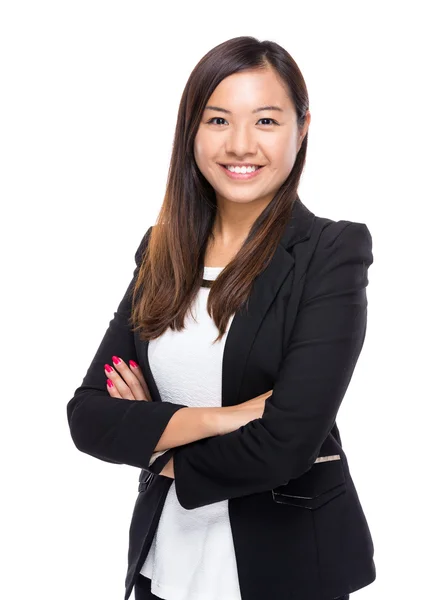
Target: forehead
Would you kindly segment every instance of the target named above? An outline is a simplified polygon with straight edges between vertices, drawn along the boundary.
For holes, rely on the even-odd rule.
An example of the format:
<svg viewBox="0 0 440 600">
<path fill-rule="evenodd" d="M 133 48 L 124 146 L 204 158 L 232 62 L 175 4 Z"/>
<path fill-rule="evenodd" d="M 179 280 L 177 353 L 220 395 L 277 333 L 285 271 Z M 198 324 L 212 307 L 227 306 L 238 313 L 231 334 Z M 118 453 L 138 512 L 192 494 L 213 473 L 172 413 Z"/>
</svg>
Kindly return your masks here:
<svg viewBox="0 0 440 600">
<path fill-rule="evenodd" d="M 278 105 L 284 110 L 288 110 L 291 106 L 291 102 L 284 83 L 278 75 L 273 69 L 265 69 L 263 70 L 250 70 L 233 74 L 223 79 L 215 89 L 208 100 L 207 105 L 213 105 L 221 107 L 235 113 L 252 111 L 259 106 L 268 105 Z"/>
</svg>

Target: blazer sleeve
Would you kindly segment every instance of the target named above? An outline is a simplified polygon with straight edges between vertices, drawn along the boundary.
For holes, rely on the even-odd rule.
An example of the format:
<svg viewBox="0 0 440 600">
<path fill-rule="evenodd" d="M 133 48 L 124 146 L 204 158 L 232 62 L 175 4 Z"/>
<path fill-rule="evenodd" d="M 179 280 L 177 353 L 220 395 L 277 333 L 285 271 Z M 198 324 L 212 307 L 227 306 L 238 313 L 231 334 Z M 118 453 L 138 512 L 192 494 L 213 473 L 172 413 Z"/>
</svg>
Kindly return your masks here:
<svg viewBox="0 0 440 600">
<path fill-rule="evenodd" d="M 81 384 L 75 391 L 73 398 L 67 403 L 67 417 L 72 439 L 77 449 L 103 461 L 118 464 L 125 464 L 148 470 L 156 445 L 173 414 L 187 405 L 166 402 L 140 401 L 111 397 L 107 391 L 104 364 L 110 362 L 113 355 L 119 356 L 127 362 L 132 359 L 139 363 L 133 335 L 128 323 L 135 280 L 138 274 L 142 256 L 148 242 L 152 227 L 150 227 L 143 237 L 135 255 L 136 267 L 131 281 L 109 325 Z"/>
<path fill-rule="evenodd" d="M 332 221 L 323 231 L 306 273 L 304 287 L 294 327 L 271 395 L 266 401 L 263 417 L 254 420 L 232 432 L 200 440 L 167 451 L 151 469 L 155 473 L 173 454 L 176 495 L 183 508 L 190 509 L 232 498 L 269 490 L 300 476 L 311 468 L 325 439 L 331 431 L 363 345 L 367 322 L 367 300 L 368 268 L 373 261 L 371 236 L 366 224 L 346 221 Z"/>
</svg>

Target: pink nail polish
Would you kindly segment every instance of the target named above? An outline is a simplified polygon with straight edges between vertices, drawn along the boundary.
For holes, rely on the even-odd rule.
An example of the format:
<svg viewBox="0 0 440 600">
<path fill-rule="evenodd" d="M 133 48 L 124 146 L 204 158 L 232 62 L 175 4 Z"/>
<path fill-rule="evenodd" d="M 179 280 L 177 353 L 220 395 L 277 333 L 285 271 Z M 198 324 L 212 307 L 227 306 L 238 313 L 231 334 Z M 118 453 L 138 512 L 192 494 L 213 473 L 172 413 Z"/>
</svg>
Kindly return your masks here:
<svg viewBox="0 0 440 600">
<path fill-rule="evenodd" d="M 110 379 L 107 379 L 107 384 L 109 387 L 113 387 L 114 384 L 113 383 Z"/>
<path fill-rule="evenodd" d="M 121 360 L 120 358 L 116 356 L 112 356 L 113 363 L 117 365 L 118 364 L 122 361 Z"/>
<path fill-rule="evenodd" d="M 110 372 L 114 371 L 113 366 L 112 368 L 109 364 L 105 364 L 105 370 L 106 372 Z"/>
<path fill-rule="evenodd" d="M 134 361 L 133 360 L 129 360 L 130 367 L 131 366 L 135 368 L 138 368 L 139 365 Z"/>
</svg>

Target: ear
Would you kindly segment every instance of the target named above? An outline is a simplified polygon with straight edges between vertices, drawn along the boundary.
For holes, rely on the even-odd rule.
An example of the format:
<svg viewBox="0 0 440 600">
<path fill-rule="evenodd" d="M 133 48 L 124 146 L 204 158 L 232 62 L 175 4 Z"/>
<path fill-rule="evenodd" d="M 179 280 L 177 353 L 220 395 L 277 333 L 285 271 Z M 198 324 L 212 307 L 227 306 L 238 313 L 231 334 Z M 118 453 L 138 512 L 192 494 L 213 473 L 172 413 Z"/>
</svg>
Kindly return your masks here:
<svg viewBox="0 0 440 600">
<path fill-rule="evenodd" d="M 305 117 L 305 121 L 303 126 L 299 133 L 297 149 L 297 153 L 300 150 L 302 143 L 304 139 L 307 134 L 308 130 L 311 120 L 311 114 L 309 110 L 307 110 Z"/>
</svg>

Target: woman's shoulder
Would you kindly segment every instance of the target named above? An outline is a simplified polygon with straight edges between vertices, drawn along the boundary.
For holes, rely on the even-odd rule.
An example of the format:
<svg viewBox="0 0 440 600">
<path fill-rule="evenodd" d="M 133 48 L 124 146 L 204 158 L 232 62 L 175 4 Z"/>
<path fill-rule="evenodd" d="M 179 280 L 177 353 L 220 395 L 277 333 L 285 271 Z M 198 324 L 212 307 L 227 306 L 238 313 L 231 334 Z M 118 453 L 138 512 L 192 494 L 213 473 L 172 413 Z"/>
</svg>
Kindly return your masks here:
<svg viewBox="0 0 440 600">
<path fill-rule="evenodd" d="M 345 245 L 359 245 L 359 243 L 372 246 L 372 238 L 371 233 L 366 223 L 344 219 L 336 220 L 323 217 L 315 217 L 320 226 L 321 232 L 318 246 L 323 249 L 329 248 L 336 244 L 341 243 Z"/>
<path fill-rule="evenodd" d="M 332 261 L 338 261 L 347 263 L 360 261 L 369 266 L 373 261 L 373 246 L 371 233 L 366 223 L 344 219 L 337 220 L 325 217 L 315 215 L 315 235 L 311 235 L 310 239 L 312 247 L 310 249 L 314 263 L 322 263 L 324 268 L 331 268 Z"/>
</svg>

